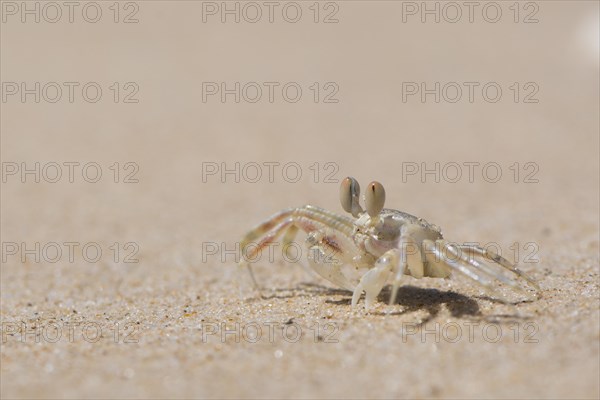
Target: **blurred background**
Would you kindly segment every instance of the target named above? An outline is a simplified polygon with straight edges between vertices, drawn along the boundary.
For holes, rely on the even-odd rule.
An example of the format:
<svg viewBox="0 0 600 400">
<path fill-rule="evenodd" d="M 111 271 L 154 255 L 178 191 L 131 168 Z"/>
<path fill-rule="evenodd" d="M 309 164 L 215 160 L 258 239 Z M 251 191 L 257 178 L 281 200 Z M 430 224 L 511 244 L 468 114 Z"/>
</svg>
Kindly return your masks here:
<svg viewBox="0 0 600 400">
<path fill-rule="evenodd" d="M 479 2 L 303 1 L 290 2 L 110 1 L 61 3 L 2 1 L 1 48 L 1 240 L 2 396 L 7 398 L 86 397 L 592 397 L 598 397 L 599 20 L 596 1 Z M 246 231 L 280 209 L 311 203 L 339 213 L 338 184 L 350 174 L 364 186 L 373 179 L 386 186 L 387 207 L 403 210 L 441 226 L 449 240 L 494 243 L 541 282 L 545 297 L 538 302 L 507 306 L 479 298 L 480 290 L 462 281 L 409 280 L 417 288 L 415 303 L 391 306 L 399 313 L 362 314 L 349 308 L 349 293 L 329 290 L 334 286 L 279 258 L 256 265 L 260 282 L 272 292 L 270 301 L 257 298 L 236 267 L 236 244 Z M 399 335 L 405 323 L 483 321 L 505 315 L 518 324 L 535 323 L 539 342 L 528 345 L 506 333 L 498 344 L 483 340 L 404 342 Z M 203 323 L 245 323 L 293 320 L 305 328 L 326 318 L 340 329 L 339 343 L 296 342 L 203 341 Z M 92 321 L 110 339 L 117 323 L 135 333 L 136 344 L 121 340 L 35 340 L 39 327 Z M 452 313 L 474 301 L 478 312 Z M 426 288 L 439 289 L 443 300 L 439 305 Z M 443 295 L 451 290 L 467 297 Z"/>
</svg>

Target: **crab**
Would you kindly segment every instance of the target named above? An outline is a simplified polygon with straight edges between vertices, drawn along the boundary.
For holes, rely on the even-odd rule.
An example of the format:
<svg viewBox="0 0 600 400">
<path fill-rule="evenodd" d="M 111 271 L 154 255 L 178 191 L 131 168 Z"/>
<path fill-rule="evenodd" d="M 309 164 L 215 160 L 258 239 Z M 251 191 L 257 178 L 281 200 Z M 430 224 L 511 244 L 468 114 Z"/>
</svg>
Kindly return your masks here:
<svg viewBox="0 0 600 400">
<path fill-rule="evenodd" d="M 286 209 L 275 214 L 246 234 L 241 243 L 242 255 L 240 265 L 248 267 L 254 286 L 259 287 L 251 269 L 251 263 L 262 249 L 282 236 L 283 249 L 287 249 L 300 229 L 307 234 L 305 242 L 308 249 L 308 265 L 319 275 L 330 282 L 353 293 L 351 304 L 354 309 L 365 292 L 365 309 L 369 310 L 387 282 L 391 279 L 392 289 L 388 304 L 394 304 L 404 275 L 415 277 L 449 278 L 453 273 L 461 274 L 492 294 L 496 294 L 495 287 L 499 281 L 517 291 L 524 291 L 518 280 L 524 280 L 539 293 L 540 288 L 536 282 L 510 262 L 496 253 L 476 245 L 455 243 L 445 240 L 439 227 L 420 218 L 398 210 L 384 208 L 385 198 L 385 188 L 376 180 L 368 184 L 364 199 L 365 210 L 359 204 L 360 188 L 356 179 L 347 176 L 342 182 L 340 188 L 340 199 L 342 207 L 351 217 L 337 214 L 312 205 Z M 358 281 L 348 278 L 343 266 L 350 266 L 357 270 L 367 270 Z"/>
</svg>

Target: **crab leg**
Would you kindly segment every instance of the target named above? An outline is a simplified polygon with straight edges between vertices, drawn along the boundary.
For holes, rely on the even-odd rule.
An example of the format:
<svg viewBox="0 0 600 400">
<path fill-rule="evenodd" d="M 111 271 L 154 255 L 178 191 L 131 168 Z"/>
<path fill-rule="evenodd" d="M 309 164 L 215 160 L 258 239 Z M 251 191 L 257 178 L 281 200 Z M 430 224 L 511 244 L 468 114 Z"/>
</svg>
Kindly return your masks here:
<svg viewBox="0 0 600 400">
<path fill-rule="evenodd" d="M 434 243 L 432 240 L 423 240 L 423 246 L 426 251 L 426 257 L 431 263 L 432 259 L 431 256 L 435 256 L 435 262 L 438 263 L 441 261 L 449 267 L 476 282 L 488 290 L 493 292 L 491 285 L 492 281 L 489 276 L 482 275 L 475 272 L 470 269 L 460 259 L 454 259 L 448 258 L 438 244 L 447 249 L 452 253 L 456 255 L 456 252 L 452 252 L 452 245 L 445 241 L 439 240 Z"/>
<path fill-rule="evenodd" d="M 245 235 L 241 243 L 242 249 L 251 242 L 264 235 L 287 218 L 291 217 L 295 219 L 303 217 L 322 223 L 335 229 L 343 232 L 348 235 L 351 235 L 353 228 L 353 223 L 349 218 L 340 216 L 320 208 L 312 206 L 302 206 L 304 207 L 293 208 L 284 210 L 272 216 L 264 222 L 257 226 Z"/>
<path fill-rule="evenodd" d="M 494 290 L 492 284 L 494 279 L 498 280 L 518 291 L 523 292 L 523 288 L 514 280 L 506 277 L 483 262 L 480 262 L 474 259 L 467 254 L 462 254 L 460 250 L 471 250 L 472 246 L 452 244 L 444 240 L 437 240 L 435 243 L 429 240 L 424 240 L 423 245 L 426 250 L 426 257 L 429 263 L 446 265 L 475 281 L 482 286 L 489 292 L 505 300 L 504 296 Z M 449 251 L 455 259 L 447 257 L 443 250 Z M 475 268 L 474 272 L 469 267 Z M 478 252 L 478 255 L 482 256 L 484 255 Z M 509 261 L 503 260 L 507 263 Z"/>
<path fill-rule="evenodd" d="M 389 301 L 388 305 L 392 305 L 395 303 L 401 279 L 405 272 L 407 266 L 406 257 L 402 260 L 400 256 L 400 258 L 398 266 L 395 277 L 393 282 L 392 291 Z"/>
<path fill-rule="evenodd" d="M 465 252 L 471 249 L 461 245 L 447 244 L 445 248 L 449 250 L 455 257 L 459 257 L 463 263 L 472 267 L 479 271 L 481 271 L 491 277 L 498 280 L 507 285 L 523 293 L 523 288 L 519 285 L 517 281 L 509 278 L 500 273 L 485 262 L 481 262 L 470 256 Z M 462 253 L 464 249 L 465 253 Z"/>
<path fill-rule="evenodd" d="M 474 259 L 467 254 L 462 253 L 460 246 L 452 244 L 441 240 L 436 241 L 443 246 L 464 265 L 472 267 L 477 271 L 482 273 L 493 279 L 496 279 L 513 288 L 523 293 L 523 290 L 519 284 L 514 280 L 508 278 L 492 268 L 487 264 Z"/>
<path fill-rule="evenodd" d="M 355 287 L 346 277 L 341 271 L 340 269 L 343 264 L 336 260 L 331 255 L 327 255 L 322 245 L 315 245 L 308 248 L 309 253 L 307 258 L 310 266 L 317 274 L 342 288 L 352 291 L 354 291 Z"/>
<path fill-rule="evenodd" d="M 408 267 L 409 274 L 416 278 L 422 278 L 424 275 L 424 266 L 419 248 L 413 238 L 410 234 L 403 234 L 400 239 L 399 244 L 399 256 L 394 266 L 397 271 L 393 282 L 392 291 L 389 301 L 389 306 L 395 303 L 401 279 Z"/>
<path fill-rule="evenodd" d="M 249 251 L 245 251 L 252 242 L 248 241 L 242 241 L 241 249 L 243 258 L 247 261 L 252 260 L 263 248 L 269 244 L 274 242 L 281 233 L 289 226 L 294 222 L 294 218 L 289 217 L 276 225 L 270 230 L 266 232 L 258 242 L 256 246 Z"/>
<path fill-rule="evenodd" d="M 397 249 L 392 249 L 383 254 L 376 262 L 374 267 L 363 275 L 353 294 L 352 301 L 352 307 L 356 306 L 364 290 L 365 293 L 365 309 L 369 309 L 377 296 L 381 291 L 391 272 L 393 271 L 400 260 L 400 251 Z"/>
<path fill-rule="evenodd" d="M 255 248 L 248 253 L 246 253 L 246 248 L 250 241 L 242 241 L 241 252 L 242 250 L 242 258 L 239 263 L 240 266 L 246 266 L 252 281 L 255 288 L 260 292 L 259 286 L 252 269 L 250 260 L 264 247 L 275 240 L 280 234 L 284 230 L 293 223 L 293 219 L 288 218 L 271 229 L 259 242 Z"/>
<path fill-rule="evenodd" d="M 276 214 L 249 232 L 243 239 L 241 244 L 243 259 L 240 264 L 248 267 L 256 287 L 258 287 L 251 271 L 250 262 L 259 251 L 278 237 L 287 229 L 283 240 L 286 250 L 300 228 L 309 235 L 310 245 L 320 246 L 316 249 L 324 252 L 324 247 L 328 247 L 341 254 L 346 263 L 359 253 L 351 237 L 354 228 L 351 220 L 312 206 L 302 207 L 284 210 Z M 328 265 L 316 262 L 309 257 L 310 266 L 320 275 L 345 288 L 353 288 L 352 284 L 350 284 L 339 270 L 339 266 Z M 256 239 L 260 239 L 255 248 L 247 252 L 243 251 Z"/>
<path fill-rule="evenodd" d="M 283 249 L 285 252 L 287 257 L 290 257 L 289 250 L 298 232 L 299 228 L 295 225 L 291 225 L 287 230 L 282 240 Z"/>
<path fill-rule="evenodd" d="M 501 266 L 506 269 L 512 272 L 528 282 L 532 286 L 539 291 L 541 290 L 538 284 L 533 279 L 523 272 L 513 264 L 506 259 L 491 250 L 487 250 L 479 246 L 471 245 L 460 245 L 459 248 L 465 250 L 469 250 L 480 256 L 493 261 Z"/>
</svg>

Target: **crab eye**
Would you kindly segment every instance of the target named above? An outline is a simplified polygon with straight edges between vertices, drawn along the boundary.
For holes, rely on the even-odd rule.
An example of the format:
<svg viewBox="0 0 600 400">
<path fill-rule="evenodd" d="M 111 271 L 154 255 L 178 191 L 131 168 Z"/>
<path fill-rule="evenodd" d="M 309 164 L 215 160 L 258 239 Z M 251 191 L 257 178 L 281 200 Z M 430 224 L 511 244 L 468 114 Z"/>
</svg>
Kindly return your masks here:
<svg viewBox="0 0 600 400">
<path fill-rule="evenodd" d="M 358 183 L 355 179 L 351 177 L 346 177 L 342 182 L 340 188 L 340 199 L 343 209 L 347 212 L 352 214 L 356 216 L 358 212 L 362 210 L 358 202 L 359 201 L 360 187 Z"/>
<path fill-rule="evenodd" d="M 365 200 L 366 210 L 370 217 L 376 217 L 380 213 L 383 208 L 385 200 L 385 191 L 382 185 L 378 182 L 371 182 L 368 186 L 367 190 L 365 194 Z"/>
</svg>

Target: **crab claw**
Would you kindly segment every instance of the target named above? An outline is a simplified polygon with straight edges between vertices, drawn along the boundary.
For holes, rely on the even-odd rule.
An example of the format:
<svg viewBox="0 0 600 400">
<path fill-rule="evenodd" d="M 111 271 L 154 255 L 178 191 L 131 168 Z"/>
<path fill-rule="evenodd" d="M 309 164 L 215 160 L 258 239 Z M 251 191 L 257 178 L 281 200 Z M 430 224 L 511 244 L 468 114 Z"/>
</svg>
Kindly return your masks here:
<svg viewBox="0 0 600 400">
<path fill-rule="evenodd" d="M 365 292 L 365 310 L 369 310 L 385 284 L 392 270 L 392 264 L 389 259 L 389 256 L 384 255 L 378 259 L 374 268 L 364 274 L 354 291 L 352 299 L 352 307 L 355 308 L 363 292 Z"/>
</svg>

